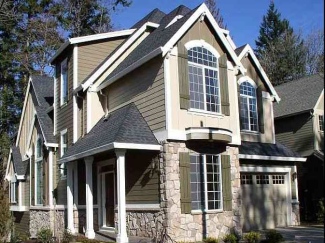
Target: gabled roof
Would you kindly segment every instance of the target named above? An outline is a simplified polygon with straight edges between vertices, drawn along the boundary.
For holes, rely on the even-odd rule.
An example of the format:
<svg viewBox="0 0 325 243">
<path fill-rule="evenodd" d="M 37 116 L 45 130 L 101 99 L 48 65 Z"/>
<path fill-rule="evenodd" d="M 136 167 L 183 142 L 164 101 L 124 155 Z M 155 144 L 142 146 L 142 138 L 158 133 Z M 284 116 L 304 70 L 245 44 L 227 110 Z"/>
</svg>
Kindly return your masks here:
<svg viewBox="0 0 325 243">
<path fill-rule="evenodd" d="M 151 145 L 158 146 L 160 145 L 148 125 L 135 105 L 132 103 L 110 113 L 102 118 L 98 122 L 91 130 L 88 134 L 78 140 L 75 144 L 68 148 L 65 154 L 60 160 L 60 162 L 66 162 L 95 154 L 101 152 L 116 148 L 115 144 L 128 144 L 132 145 L 137 144 L 145 145 L 149 148 Z"/>
<path fill-rule="evenodd" d="M 22 161 L 22 157 L 20 153 L 19 147 L 14 146 L 11 148 L 12 152 L 12 159 L 15 173 L 19 176 L 24 176 L 26 173 L 28 165 L 29 160 Z"/>
<path fill-rule="evenodd" d="M 130 28 L 133 29 L 137 29 L 143 26 L 146 22 L 150 22 L 154 23 L 159 24 L 161 20 L 166 14 L 157 8 L 156 8 L 135 24 Z"/>
<path fill-rule="evenodd" d="M 53 123 L 48 113 L 47 112 L 48 108 L 52 106 L 53 102 L 54 90 L 54 82 L 53 78 L 48 77 L 44 76 L 31 76 L 31 83 L 37 100 L 37 104 L 34 104 L 38 121 L 46 144 L 52 144 L 57 142 L 53 134 Z"/>
<path fill-rule="evenodd" d="M 267 87 L 271 93 L 271 94 L 275 99 L 278 103 L 281 100 L 273 86 L 270 81 L 264 70 L 261 65 L 249 44 L 247 44 L 245 45 L 240 47 L 235 50 L 235 51 L 240 61 L 246 54 L 250 55 L 257 69 L 263 78 Z"/>
<path fill-rule="evenodd" d="M 291 150 L 285 146 L 279 143 L 274 144 L 268 143 L 254 142 L 242 141 L 241 145 L 239 147 L 239 158 L 248 159 L 261 159 L 265 158 L 267 160 L 278 160 L 289 161 L 287 160 L 296 161 L 303 161 L 307 160 L 303 158 L 299 154 Z"/>
<path fill-rule="evenodd" d="M 281 103 L 274 105 L 274 114 L 275 118 L 287 116 L 303 112 L 308 112 L 312 110 L 315 106 L 321 94 L 324 89 L 324 76 L 320 74 L 317 74 L 309 76 L 300 79 L 291 81 L 280 85 L 275 87 L 277 92 L 281 98 Z"/>
</svg>

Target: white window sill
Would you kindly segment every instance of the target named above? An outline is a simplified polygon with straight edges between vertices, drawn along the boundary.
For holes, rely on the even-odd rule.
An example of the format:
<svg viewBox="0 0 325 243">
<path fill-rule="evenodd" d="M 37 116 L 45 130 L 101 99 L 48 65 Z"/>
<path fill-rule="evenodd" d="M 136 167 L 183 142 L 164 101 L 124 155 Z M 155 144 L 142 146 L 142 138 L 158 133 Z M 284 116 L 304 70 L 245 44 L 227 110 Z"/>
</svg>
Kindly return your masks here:
<svg viewBox="0 0 325 243">
<path fill-rule="evenodd" d="M 241 133 L 253 135 L 260 135 L 260 132 L 256 131 L 245 130 L 241 130 Z"/>
<path fill-rule="evenodd" d="M 14 205 L 16 206 L 10 206 L 10 211 L 15 211 L 22 212 L 30 210 L 29 209 L 29 207 L 25 206 L 18 206 Z"/>
<path fill-rule="evenodd" d="M 221 213 L 223 212 L 223 209 L 219 209 L 215 210 L 203 210 L 205 211 L 199 210 L 191 210 L 191 214 L 194 215 L 208 214 L 212 214 Z"/>
<path fill-rule="evenodd" d="M 204 115 L 209 117 L 213 117 L 222 118 L 225 116 L 221 113 L 213 112 L 202 110 L 190 108 L 188 111 L 189 114 L 200 115 Z"/>
</svg>

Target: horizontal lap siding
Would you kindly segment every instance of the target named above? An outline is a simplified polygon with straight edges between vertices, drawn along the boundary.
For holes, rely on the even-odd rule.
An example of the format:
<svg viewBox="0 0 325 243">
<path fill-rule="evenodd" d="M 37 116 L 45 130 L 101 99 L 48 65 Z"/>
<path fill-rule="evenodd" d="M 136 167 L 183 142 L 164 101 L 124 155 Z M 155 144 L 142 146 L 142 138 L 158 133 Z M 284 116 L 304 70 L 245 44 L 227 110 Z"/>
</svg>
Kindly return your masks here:
<svg viewBox="0 0 325 243">
<path fill-rule="evenodd" d="M 150 127 L 152 131 L 157 131 L 165 129 L 165 98 L 164 77 L 163 60 L 159 57 L 153 59 L 144 65 L 117 81 L 107 88 L 105 92 L 108 93 L 108 104 L 109 110 L 117 108 L 131 102 L 134 102 Z"/>
<path fill-rule="evenodd" d="M 128 178 L 126 181 L 126 197 L 127 203 L 159 203 L 159 187 L 158 168 L 155 166 L 158 166 L 158 161 L 157 156 L 155 153 L 128 151 L 126 155 L 126 178 Z"/>
<path fill-rule="evenodd" d="M 304 156 L 309 154 L 313 151 L 314 147 L 314 137 L 313 133 L 312 120 L 309 113 L 294 116 L 281 119 L 275 119 L 275 128 L 276 140 L 284 145 L 297 152 Z"/>
<path fill-rule="evenodd" d="M 26 206 L 30 206 L 30 181 L 28 178 L 26 181 L 22 182 L 22 189 L 23 193 L 22 197 L 24 201 L 23 200 L 23 205 Z"/>
<path fill-rule="evenodd" d="M 29 212 L 14 212 L 13 215 L 15 218 L 15 231 L 20 234 L 25 235 L 29 235 L 29 221 L 30 217 Z"/>
<path fill-rule="evenodd" d="M 78 49 L 78 81 L 79 83 L 83 81 L 104 59 L 124 41 L 124 37 L 109 41 L 93 43 L 79 46 Z"/>
</svg>

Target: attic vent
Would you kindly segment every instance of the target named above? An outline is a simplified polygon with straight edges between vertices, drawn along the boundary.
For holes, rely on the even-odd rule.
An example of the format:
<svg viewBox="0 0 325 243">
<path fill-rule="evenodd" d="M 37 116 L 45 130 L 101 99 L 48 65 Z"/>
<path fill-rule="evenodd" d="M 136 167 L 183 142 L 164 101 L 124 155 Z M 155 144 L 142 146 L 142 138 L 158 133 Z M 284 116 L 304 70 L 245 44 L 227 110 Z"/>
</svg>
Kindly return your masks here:
<svg viewBox="0 0 325 243">
<path fill-rule="evenodd" d="M 168 27 L 176 22 L 184 16 L 182 15 L 177 15 L 177 16 L 173 18 L 173 20 L 164 28 L 168 28 Z"/>
</svg>

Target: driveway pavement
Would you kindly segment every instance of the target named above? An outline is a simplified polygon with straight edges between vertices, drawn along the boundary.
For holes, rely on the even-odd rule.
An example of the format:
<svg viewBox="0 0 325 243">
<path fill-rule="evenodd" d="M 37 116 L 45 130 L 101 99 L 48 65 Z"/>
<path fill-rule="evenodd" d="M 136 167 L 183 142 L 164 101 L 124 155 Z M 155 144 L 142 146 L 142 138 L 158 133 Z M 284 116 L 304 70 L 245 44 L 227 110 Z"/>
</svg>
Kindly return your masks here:
<svg viewBox="0 0 325 243">
<path fill-rule="evenodd" d="M 285 242 L 309 243 L 324 243 L 324 225 L 316 225 L 314 226 L 300 226 L 286 227 L 276 228 L 276 230 L 282 234 L 285 239 Z"/>
</svg>

